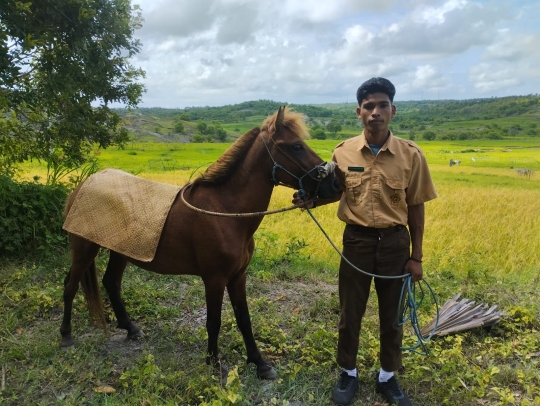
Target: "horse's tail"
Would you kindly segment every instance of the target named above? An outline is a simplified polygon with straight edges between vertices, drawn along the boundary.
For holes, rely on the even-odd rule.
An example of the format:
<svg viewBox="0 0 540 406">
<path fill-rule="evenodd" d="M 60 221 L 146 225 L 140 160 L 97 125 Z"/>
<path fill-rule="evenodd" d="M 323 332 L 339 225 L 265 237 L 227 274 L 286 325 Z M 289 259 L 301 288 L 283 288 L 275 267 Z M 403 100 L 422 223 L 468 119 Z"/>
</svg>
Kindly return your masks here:
<svg viewBox="0 0 540 406">
<path fill-rule="evenodd" d="M 108 334 L 106 318 L 98 282 L 95 259 L 90 266 L 85 272 L 81 280 L 81 285 L 86 301 L 91 320 L 96 326 L 100 327 Z"/>
</svg>

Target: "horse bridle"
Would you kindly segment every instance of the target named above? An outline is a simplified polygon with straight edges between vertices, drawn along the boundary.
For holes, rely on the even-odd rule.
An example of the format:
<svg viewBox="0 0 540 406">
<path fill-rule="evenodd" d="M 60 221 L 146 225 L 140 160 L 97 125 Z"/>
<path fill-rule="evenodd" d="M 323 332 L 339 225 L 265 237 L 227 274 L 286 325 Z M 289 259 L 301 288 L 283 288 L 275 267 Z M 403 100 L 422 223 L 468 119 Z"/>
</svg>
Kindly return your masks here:
<svg viewBox="0 0 540 406">
<path fill-rule="evenodd" d="M 268 145 L 263 136 L 263 131 L 261 131 L 259 135 L 273 163 L 272 174 L 272 180 L 275 186 L 281 185 L 289 187 L 291 186 L 279 181 L 276 177 L 276 172 L 279 168 L 298 181 L 298 197 L 302 198 L 306 197 L 306 193 L 303 187 L 302 181 L 307 176 L 317 182 L 317 186 L 313 198 L 317 197 L 317 194 L 321 183 L 324 178 L 334 171 L 336 164 L 332 161 L 328 163 L 326 162 L 322 162 L 311 169 L 307 171 L 299 164 L 295 160 L 290 157 L 283 151 L 279 147 L 275 142 L 271 134 L 270 137 L 276 148 L 284 155 L 300 168 L 304 173 L 300 178 L 289 171 L 277 162 L 272 154 Z M 317 171 L 317 176 L 312 176 L 312 172 Z"/>
<path fill-rule="evenodd" d="M 275 186 L 280 185 L 289 186 L 276 179 L 276 170 L 281 169 L 294 178 L 298 180 L 299 188 L 297 193 L 300 198 L 304 198 L 307 194 L 303 188 L 302 181 L 307 175 L 317 182 L 317 186 L 314 197 L 316 197 L 320 184 L 324 178 L 334 171 L 336 164 L 332 161 L 328 163 L 324 162 L 317 165 L 309 171 L 305 171 L 301 166 L 278 147 L 271 136 L 272 141 L 278 150 L 304 171 L 304 175 L 299 177 L 293 174 L 277 162 L 274 158 L 263 136 L 261 131 L 260 135 L 262 140 L 271 159 L 274 164 L 272 170 L 272 180 Z M 253 217 L 258 217 L 267 215 L 280 213 L 299 208 L 295 205 L 284 208 L 268 211 L 248 213 L 223 213 L 210 211 L 198 208 L 185 201 L 184 192 L 193 184 L 189 184 L 180 191 L 180 198 L 185 205 L 192 210 L 203 214 L 221 217 L 232 217 L 236 218 Z M 316 170 L 318 175 L 314 178 L 311 173 Z"/>
</svg>

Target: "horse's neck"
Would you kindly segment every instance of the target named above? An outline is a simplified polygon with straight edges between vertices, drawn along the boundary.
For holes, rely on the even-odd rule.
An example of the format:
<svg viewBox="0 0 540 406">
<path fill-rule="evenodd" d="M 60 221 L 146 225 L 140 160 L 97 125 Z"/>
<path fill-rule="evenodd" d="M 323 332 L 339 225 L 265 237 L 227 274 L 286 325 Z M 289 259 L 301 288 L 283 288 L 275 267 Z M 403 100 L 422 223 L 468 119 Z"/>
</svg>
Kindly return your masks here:
<svg viewBox="0 0 540 406">
<path fill-rule="evenodd" d="M 272 180 L 272 167 L 268 165 L 269 157 L 265 154 L 260 153 L 249 157 L 239 164 L 237 168 L 229 178 L 220 188 L 224 192 L 226 192 L 226 201 L 223 202 L 237 212 L 248 212 L 263 211 L 267 209 L 269 204 L 274 186 Z"/>
</svg>

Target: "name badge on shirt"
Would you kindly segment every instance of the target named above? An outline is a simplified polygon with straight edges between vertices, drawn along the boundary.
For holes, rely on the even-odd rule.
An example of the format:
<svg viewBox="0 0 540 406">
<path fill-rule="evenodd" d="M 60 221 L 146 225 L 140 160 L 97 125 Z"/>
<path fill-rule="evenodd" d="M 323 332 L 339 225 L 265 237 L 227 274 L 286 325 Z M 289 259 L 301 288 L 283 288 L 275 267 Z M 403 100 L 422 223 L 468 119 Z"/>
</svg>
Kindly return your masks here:
<svg viewBox="0 0 540 406">
<path fill-rule="evenodd" d="M 348 171 L 353 172 L 364 172 L 364 167 L 360 166 L 348 166 Z"/>
</svg>

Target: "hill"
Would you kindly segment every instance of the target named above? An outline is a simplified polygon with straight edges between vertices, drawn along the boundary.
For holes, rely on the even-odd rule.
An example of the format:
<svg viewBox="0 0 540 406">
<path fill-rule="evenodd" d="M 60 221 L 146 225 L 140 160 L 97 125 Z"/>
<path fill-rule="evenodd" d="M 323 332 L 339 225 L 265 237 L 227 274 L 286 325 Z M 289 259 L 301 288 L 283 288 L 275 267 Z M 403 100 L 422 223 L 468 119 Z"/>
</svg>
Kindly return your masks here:
<svg viewBox="0 0 540 406">
<path fill-rule="evenodd" d="M 266 100 L 259 100 L 217 107 L 190 107 L 182 109 L 152 108 L 140 108 L 132 110 L 116 109 L 124 120 L 126 126 L 137 140 L 189 142 L 197 134 L 196 141 L 211 141 L 217 128 L 223 128 L 227 133 L 226 140 L 231 141 L 250 128 L 261 124 L 265 117 L 274 113 L 281 105 L 288 105 L 296 111 L 303 113 L 307 116 L 308 125 L 314 129 L 320 128 L 324 129 L 332 121 L 339 123 L 342 128 L 334 138 L 346 138 L 357 134 L 360 126 L 355 113 L 357 103 L 306 105 Z M 499 98 L 452 100 L 396 101 L 398 112 L 392 123 L 394 132 L 413 139 L 418 132 L 427 131 L 434 133 L 436 138 L 451 139 L 487 138 L 496 139 L 507 136 L 539 136 L 537 125 L 540 119 L 540 96 L 531 94 L 527 96 L 514 96 Z M 201 122 L 206 123 L 207 130 L 201 130 L 199 126 Z"/>
</svg>

